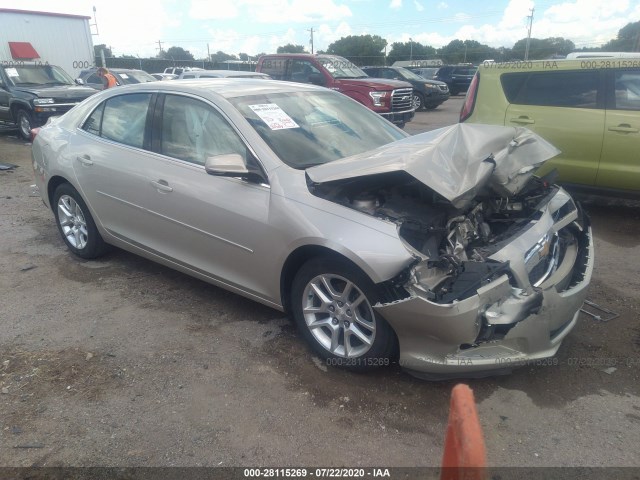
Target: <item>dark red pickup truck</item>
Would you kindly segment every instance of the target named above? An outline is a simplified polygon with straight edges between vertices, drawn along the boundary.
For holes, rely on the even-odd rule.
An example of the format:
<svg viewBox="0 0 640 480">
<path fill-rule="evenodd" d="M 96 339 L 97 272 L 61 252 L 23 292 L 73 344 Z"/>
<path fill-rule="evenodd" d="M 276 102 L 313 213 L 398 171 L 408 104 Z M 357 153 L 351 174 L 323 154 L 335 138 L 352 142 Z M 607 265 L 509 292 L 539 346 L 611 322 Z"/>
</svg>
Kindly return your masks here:
<svg viewBox="0 0 640 480">
<path fill-rule="evenodd" d="M 371 109 L 401 127 L 413 118 L 415 110 L 413 102 L 413 89 L 411 84 L 403 81 L 371 78 L 358 67 L 348 60 L 342 57 L 330 55 L 294 54 L 277 54 L 260 56 L 256 71 L 269 74 L 273 79 L 320 85 L 339 91 Z"/>
</svg>

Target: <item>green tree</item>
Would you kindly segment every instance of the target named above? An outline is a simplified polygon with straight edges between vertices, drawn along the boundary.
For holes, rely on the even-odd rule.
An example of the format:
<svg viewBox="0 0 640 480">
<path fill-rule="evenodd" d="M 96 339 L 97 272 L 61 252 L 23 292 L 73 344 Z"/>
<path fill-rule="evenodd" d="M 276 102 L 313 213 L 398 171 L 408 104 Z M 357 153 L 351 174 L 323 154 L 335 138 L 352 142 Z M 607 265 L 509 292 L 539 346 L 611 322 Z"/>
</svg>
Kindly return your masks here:
<svg viewBox="0 0 640 480">
<path fill-rule="evenodd" d="M 392 66 L 395 61 L 412 60 L 423 60 L 436 58 L 436 48 L 427 45 L 423 45 L 417 42 L 394 42 L 391 47 L 387 57 L 387 63 Z"/>
<path fill-rule="evenodd" d="M 277 49 L 277 53 L 307 53 L 303 45 L 295 45 L 290 43 L 283 46 L 279 46 Z"/>
<path fill-rule="evenodd" d="M 182 48 L 183 47 L 171 46 L 166 51 L 162 51 L 158 54 L 158 58 L 166 59 L 181 60 L 194 60 L 193 55 L 189 51 Z"/>
<path fill-rule="evenodd" d="M 619 30 L 617 37 L 613 39 L 603 46 L 602 50 L 607 51 L 634 52 L 640 52 L 640 21 L 629 23 L 626 26 Z"/>
<path fill-rule="evenodd" d="M 565 56 L 569 53 L 575 50 L 575 45 L 571 40 L 560 37 L 551 37 L 544 39 L 530 38 L 528 59 L 532 60 L 539 59 L 546 59 L 555 56 Z M 515 43 L 512 49 L 512 56 L 517 59 L 524 59 L 526 50 L 527 39 L 523 38 Z"/>
<path fill-rule="evenodd" d="M 485 60 L 499 58 L 500 52 L 496 49 L 484 44 L 482 44 L 474 40 L 461 40 L 457 39 L 452 41 L 447 45 L 438 50 L 438 56 L 446 63 L 472 63 L 477 64 Z"/>
<path fill-rule="evenodd" d="M 362 35 L 358 36 L 351 36 L 343 37 L 329 45 L 327 49 L 327 53 L 343 56 L 358 65 L 377 65 L 384 64 L 385 59 L 384 50 L 387 45 L 387 41 L 379 36 L 375 35 Z"/>
<path fill-rule="evenodd" d="M 224 62 L 227 60 L 237 60 L 237 58 L 235 55 L 224 53 L 226 52 L 219 51 L 214 54 L 211 54 L 211 61 L 221 63 L 219 62 Z"/>
</svg>

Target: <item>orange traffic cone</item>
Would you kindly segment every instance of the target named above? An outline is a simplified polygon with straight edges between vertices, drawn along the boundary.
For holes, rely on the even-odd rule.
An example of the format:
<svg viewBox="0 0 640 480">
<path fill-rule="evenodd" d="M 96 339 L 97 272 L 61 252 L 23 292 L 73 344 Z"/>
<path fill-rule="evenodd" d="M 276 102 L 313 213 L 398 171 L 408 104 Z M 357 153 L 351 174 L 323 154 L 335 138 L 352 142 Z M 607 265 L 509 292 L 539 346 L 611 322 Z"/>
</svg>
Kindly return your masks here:
<svg viewBox="0 0 640 480">
<path fill-rule="evenodd" d="M 486 457 L 484 440 L 478 417 L 472 390 L 467 385 L 459 384 L 453 387 L 442 463 L 441 480 L 484 480 L 486 471 Z"/>
</svg>

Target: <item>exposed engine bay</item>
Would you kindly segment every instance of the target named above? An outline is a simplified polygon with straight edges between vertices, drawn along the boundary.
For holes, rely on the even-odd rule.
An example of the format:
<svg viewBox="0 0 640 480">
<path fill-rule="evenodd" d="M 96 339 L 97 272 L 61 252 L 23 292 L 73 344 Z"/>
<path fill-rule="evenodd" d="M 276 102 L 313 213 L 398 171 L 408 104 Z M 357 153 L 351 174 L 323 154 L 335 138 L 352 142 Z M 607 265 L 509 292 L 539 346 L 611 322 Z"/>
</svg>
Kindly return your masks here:
<svg viewBox="0 0 640 480">
<path fill-rule="evenodd" d="M 524 280 L 512 277 L 508 261 L 497 261 L 489 258 L 539 218 L 541 209 L 558 191 L 550 178 L 531 177 L 518 193 L 508 198 L 498 196 L 488 188 L 464 209 L 457 209 L 447 200 L 405 172 L 398 171 L 389 173 L 310 185 L 311 192 L 318 196 L 398 225 L 400 237 L 416 257 L 416 265 L 411 269 L 412 285 L 423 290 L 430 300 L 439 303 L 448 303 L 474 295 L 478 288 L 501 275 L 508 274 L 513 287 L 530 291 L 549 277 L 560 262 L 569 244 L 576 243 L 576 237 L 568 228 L 546 237 L 528 253 L 526 259 L 529 278 Z M 561 217 L 576 209 L 572 201 L 557 212 Z M 396 283 L 406 283 L 407 277 Z"/>
</svg>

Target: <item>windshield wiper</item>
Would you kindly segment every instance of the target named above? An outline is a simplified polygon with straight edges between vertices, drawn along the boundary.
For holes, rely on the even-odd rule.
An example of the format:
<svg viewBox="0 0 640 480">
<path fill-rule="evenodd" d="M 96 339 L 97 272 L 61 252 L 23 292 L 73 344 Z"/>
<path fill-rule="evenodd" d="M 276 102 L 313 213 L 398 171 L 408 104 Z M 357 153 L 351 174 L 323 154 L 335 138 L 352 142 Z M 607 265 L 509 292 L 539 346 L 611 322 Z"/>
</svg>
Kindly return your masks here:
<svg viewBox="0 0 640 480">
<path fill-rule="evenodd" d="M 72 83 L 61 82 L 59 81 L 55 81 L 53 82 L 46 82 L 45 85 L 72 85 Z"/>
<path fill-rule="evenodd" d="M 300 169 L 304 169 L 319 165 L 321 165 L 327 163 L 326 161 L 318 161 L 314 162 L 310 162 L 297 165 L 296 168 Z"/>
</svg>

